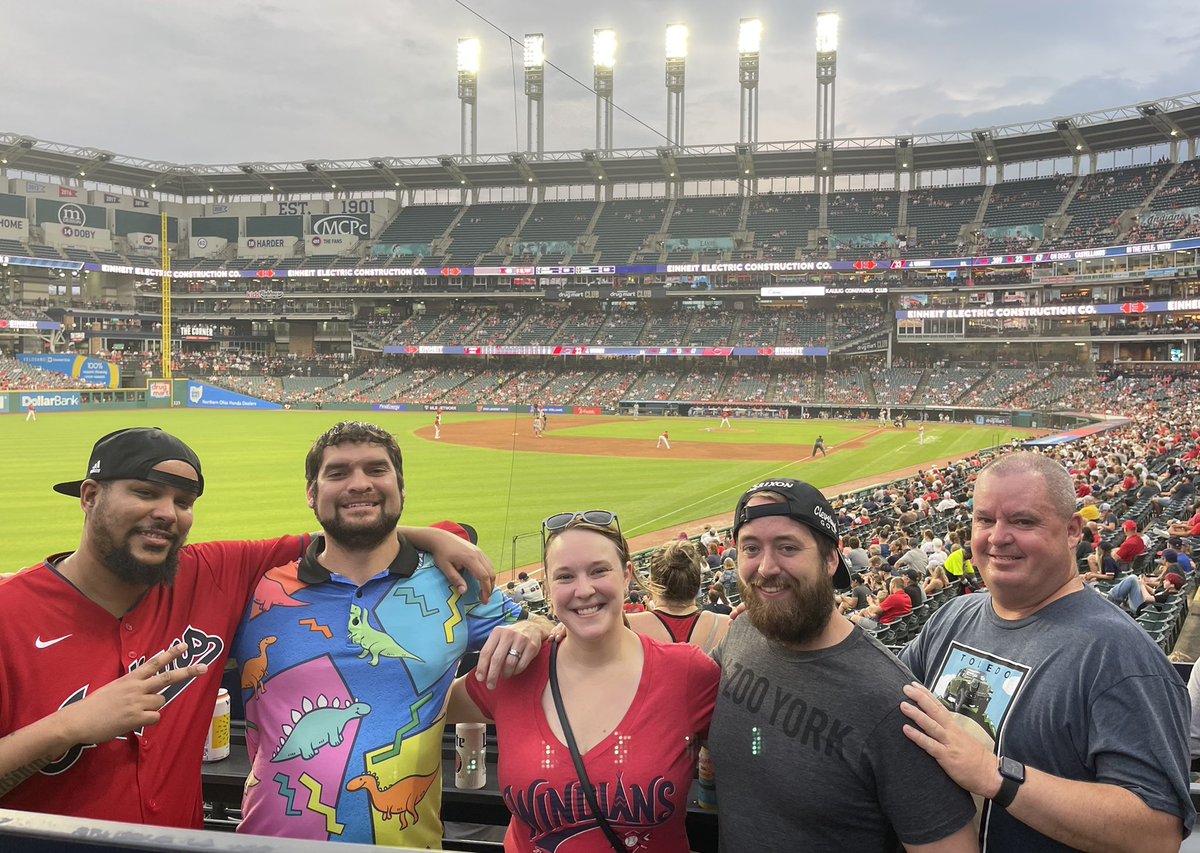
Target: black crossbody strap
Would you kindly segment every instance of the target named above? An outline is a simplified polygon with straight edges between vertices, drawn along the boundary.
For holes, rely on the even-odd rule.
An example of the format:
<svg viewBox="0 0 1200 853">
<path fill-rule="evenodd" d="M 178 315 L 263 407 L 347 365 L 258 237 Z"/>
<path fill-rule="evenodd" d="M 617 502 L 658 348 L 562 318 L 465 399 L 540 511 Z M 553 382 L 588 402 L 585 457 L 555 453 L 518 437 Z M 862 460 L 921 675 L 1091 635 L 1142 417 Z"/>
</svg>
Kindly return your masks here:
<svg viewBox="0 0 1200 853">
<path fill-rule="evenodd" d="M 567 717 L 557 679 L 556 659 L 558 648 L 558 643 L 552 643 L 549 662 L 549 682 L 553 699 L 560 724 L 575 767 L 576 772 L 590 808 L 599 826 L 605 834 L 610 844 L 617 853 L 626 853 L 626 849 L 600 810 L 593 787 L 586 773 L 583 761 Z"/>
</svg>

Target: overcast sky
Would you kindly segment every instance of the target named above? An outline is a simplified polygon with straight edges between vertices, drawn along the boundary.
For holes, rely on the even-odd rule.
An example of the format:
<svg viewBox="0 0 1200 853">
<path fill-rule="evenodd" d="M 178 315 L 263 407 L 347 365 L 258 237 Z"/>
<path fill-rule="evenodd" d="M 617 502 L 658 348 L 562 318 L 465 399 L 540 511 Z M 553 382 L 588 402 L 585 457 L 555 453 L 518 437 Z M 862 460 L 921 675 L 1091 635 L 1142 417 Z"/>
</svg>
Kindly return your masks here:
<svg viewBox="0 0 1200 853">
<path fill-rule="evenodd" d="M 1 12 L 5 60 L 0 82 L 0 130 L 152 160 L 199 163 L 435 155 L 461 149 L 454 55 L 458 36 L 482 39 L 478 147 L 481 154 L 526 148 L 521 53 L 503 33 L 545 32 L 547 59 L 590 87 L 592 29 L 609 26 L 617 31 L 616 104 L 638 120 L 616 113 L 615 147 L 663 144 L 665 128 L 663 37 L 666 24 L 684 21 L 691 29 L 687 75 L 685 144 L 732 143 L 738 136 L 737 27 L 739 17 L 759 16 L 764 22 L 760 95 L 760 141 L 808 139 L 815 135 L 814 26 L 818 8 L 842 12 L 837 84 L 837 136 L 866 136 L 976 128 L 1100 109 L 1200 90 L 1200 20 L 1193 1 L 1013 0 L 1005 4 L 919 0 L 871 0 L 804 6 L 792 0 L 693 0 L 585 2 L 516 0 L 325 0 L 149 2 L 145 0 L 68 0 L 41 2 L 8 1 Z M 595 137 L 594 94 L 552 68 L 546 68 L 546 150 L 593 148 Z"/>
</svg>

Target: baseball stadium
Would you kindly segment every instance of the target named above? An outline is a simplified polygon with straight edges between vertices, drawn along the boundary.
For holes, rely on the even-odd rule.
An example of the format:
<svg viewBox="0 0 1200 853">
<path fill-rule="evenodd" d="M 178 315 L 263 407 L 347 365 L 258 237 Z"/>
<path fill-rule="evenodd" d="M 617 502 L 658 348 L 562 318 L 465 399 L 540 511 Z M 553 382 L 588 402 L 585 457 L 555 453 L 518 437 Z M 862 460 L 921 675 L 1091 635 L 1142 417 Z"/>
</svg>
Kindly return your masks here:
<svg viewBox="0 0 1200 853">
<path fill-rule="evenodd" d="M 721 599 L 755 612 L 733 532 L 776 521 L 744 504 L 757 488 L 781 483 L 789 522 L 831 536 L 854 582 L 838 585 L 836 603 L 873 645 L 899 657 L 1000 759 L 1001 793 L 982 796 L 938 759 L 949 778 L 984 802 L 968 845 L 944 850 L 1200 849 L 1189 837 L 1199 788 L 1186 777 L 1177 803 L 1103 737 L 1074 776 L 1026 755 L 1016 782 L 1000 749 L 1039 689 L 1034 665 L 954 639 L 936 678 L 917 671 L 922 632 L 942 632 L 954 598 L 985 599 L 1002 570 L 980 564 L 979 506 L 990 461 L 1018 453 L 1058 461 L 1077 500 L 1072 582 L 1136 629 L 1148 665 L 1165 667 L 1164 700 L 1125 712 L 1163 773 L 1186 776 L 1200 740 L 1169 718 L 1200 648 L 1197 623 L 1186 618 L 1200 579 L 1189 557 L 1200 532 L 1200 419 L 1200 92 L 998 125 L 846 139 L 835 125 L 838 15 L 818 16 L 813 138 L 765 142 L 758 138 L 761 21 L 743 17 L 738 42 L 739 126 L 722 145 L 685 143 L 687 27 L 666 28 L 667 123 L 659 145 L 615 145 L 614 31 L 593 32 L 594 144 L 572 150 L 545 149 L 547 50 L 543 34 L 514 35 L 514 117 L 526 120 L 522 150 L 479 154 L 479 38 L 458 40 L 459 154 L 427 155 L 410 139 L 388 157 L 201 164 L 90 147 L 86 121 L 70 143 L 0 131 L 0 444 L 6 464 L 0 506 L 9 545 L 0 588 L 0 670 L 25 673 L 6 650 L 26 641 L 3 601 L 29 571 L 51 572 L 99 516 L 86 488 L 74 502 L 51 485 L 102 479 L 100 437 L 131 428 L 160 427 L 204 465 L 189 543 L 303 537 L 326 524 L 306 457 L 318 436 L 349 420 L 390 432 L 402 455 L 401 524 L 422 529 L 443 522 L 475 543 L 496 570 L 496 594 L 524 620 L 554 616 L 548 555 L 556 517 L 624 535 L 635 576 L 650 579 L 669 543 L 692 542 L 701 566 L 691 608 Z M 82 805 L 32 807 L 18 795 L 51 777 L 45 768 L 12 790 L 0 760 L 0 848 L 102 849 L 101 834 L 127 832 L 148 850 L 185 842 L 198 827 L 217 834 L 295 819 L 299 838 L 424 847 L 405 827 L 446 825 L 430 842 L 455 850 L 608 850 L 677 850 L 613 805 L 586 847 L 573 839 L 592 825 L 574 812 L 567 830 L 497 783 L 497 727 L 486 730 L 486 784 L 464 788 L 462 736 L 414 699 L 410 726 L 434 731 L 430 772 L 396 723 L 394 753 L 351 751 L 333 792 L 313 766 L 375 732 L 349 672 L 266 668 L 287 642 L 265 634 L 247 663 L 232 633 L 223 640 L 233 717 L 233 757 L 204 766 L 199 824 L 108 811 L 124 830 Z M 1117 791 L 1111 810 L 1151 844 L 1117 847 L 1029 816 L 1007 786 L 1062 776 Z M 833 849 L 765 840 L 731 845 L 701 757 L 681 849 Z M 251 710 L 270 695 L 270 678 L 318 683 L 262 768 L 243 755 L 269 734 Z M 383 600 L 350 627 L 374 676 L 431 654 L 389 632 Z M 296 616 L 308 557 L 288 556 L 300 565 L 272 605 L 252 595 L 243 630 Z M 13 733 L 21 687 L 0 675 L 0 737 Z M 339 727 L 294 746 L 314 712 L 343 713 Z M 885 606 L 914 567 L 919 596 L 898 617 Z M 827 502 L 799 511 L 788 490 L 796 480 L 817 487 Z M 1050 702 L 1038 725 L 1069 730 L 1078 716 Z M 894 820 L 880 837 L 919 850 L 919 833 Z M 38 651 L 72 635 L 31 618 Z M 140 663 L 186 635 L 176 634 L 128 653 Z M 341 637 L 312 617 L 303 644 Z M 635 581 L 627 613 L 661 590 Z M 135 608 L 113 622 L 142 638 Z M 274 794 L 280 809 L 245 794 L 242 783 Z M 211 834 L 216 849 L 238 850 L 239 835 Z M 714 745 L 717 792 L 730 776 Z M 49 713 L 85 698 L 47 697 Z M 443 772 L 444 792 L 418 805 Z M 242 838 L 290 851 L 287 840 Z"/>
</svg>

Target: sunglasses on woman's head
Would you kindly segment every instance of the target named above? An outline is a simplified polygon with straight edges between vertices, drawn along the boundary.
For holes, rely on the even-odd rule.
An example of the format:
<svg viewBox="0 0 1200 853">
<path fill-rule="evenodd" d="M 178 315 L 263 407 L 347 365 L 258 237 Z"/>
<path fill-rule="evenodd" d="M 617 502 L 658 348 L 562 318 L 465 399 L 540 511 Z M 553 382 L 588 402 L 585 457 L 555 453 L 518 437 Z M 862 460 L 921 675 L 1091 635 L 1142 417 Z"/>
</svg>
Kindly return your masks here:
<svg viewBox="0 0 1200 853">
<path fill-rule="evenodd" d="M 598 510 L 590 510 L 581 512 L 568 512 L 556 514 L 545 519 L 542 524 L 545 531 L 553 533 L 564 530 L 577 522 L 599 527 L 612 527 L 619 531 L 619 524 L 616 514 L 608 511 Z"/>
</svg>

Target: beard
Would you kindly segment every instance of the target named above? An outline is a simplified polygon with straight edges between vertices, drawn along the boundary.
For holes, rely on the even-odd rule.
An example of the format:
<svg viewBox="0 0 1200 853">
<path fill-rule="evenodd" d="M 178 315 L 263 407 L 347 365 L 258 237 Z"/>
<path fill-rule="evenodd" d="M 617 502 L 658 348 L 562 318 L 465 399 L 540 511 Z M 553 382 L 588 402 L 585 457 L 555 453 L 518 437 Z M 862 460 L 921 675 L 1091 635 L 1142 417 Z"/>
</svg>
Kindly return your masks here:
<svg viewBox="0 0 1200 853">
<path fill-rule="evenodd" d="M 403 507 L 394 513 L 387 512 L 381 504 L 379 517 L 377 521 L 369 523 L 348 523 L 341 518 L 336 507 L 330 515 L 324 518 L 314 509 L 314 513 L 327 538 L 348 551 L 370 551 L 390 536 L 395 536 L 395 532 Z"/>
<path fill-rule="evenodd" d="M 95 543 L 102 564 L 119 580 L 127 584 L 138 586 L 172 586 L 178 567 L 180 551 L 184 543 L 183 539 L 175 537 L 162 561 L 158 563 L 145 562 L 134 556 L 128 540 L 140 530 L 151 530 L 169 532 L 169 527 L 153 525 L 133 529 L 124 542 L 118 543 L 113 533 L 108 512 L 102 503 L 98 503 L 94 512 L 96 522 Z"/>
<path fill-rule="evenodd" d="M 835 601 L 832 583 L 825 577 L 809 582 L 803 582 L 783 574 L 779 579 L 791 593 L 790 597 L 777 600 L 764 600 L 753 583 L 744 584 L 743 598 L 747 607 L 746 616 L 757 630 L 770 640 L 786 644 L 805 644 L 815 639 L 825 630 L 832 616 Z"/>
</svg>

